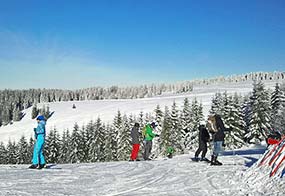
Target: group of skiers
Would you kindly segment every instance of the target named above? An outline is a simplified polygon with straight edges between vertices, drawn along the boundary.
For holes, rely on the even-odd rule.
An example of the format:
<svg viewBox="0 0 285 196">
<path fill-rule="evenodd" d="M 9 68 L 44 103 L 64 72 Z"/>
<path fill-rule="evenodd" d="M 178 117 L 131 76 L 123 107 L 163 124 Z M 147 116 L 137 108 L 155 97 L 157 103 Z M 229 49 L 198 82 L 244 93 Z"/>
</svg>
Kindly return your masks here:
<svg viewBox="0 0 285 196">
<path fill-rule="evenodd" d="M 218 156 L 221 152 L 224 145 L 225 131 L 230 130 L 225 128 L 223 121 L 219 115 L 215 115 L 209 117 L 206 125 L 203 124 L 199 126 L 199 147 L 195 153 L 194 161 L 198 161 L 198 160 L 211 162 L 211 165 L 222 165 L 222 163 L 217 160 Z M 44 116 L 40 115 L 36 119 L 38 123 L 37 127 L 35 129 L 34 127 L 35 141 L 33 154 L 32 165 L 28 168 L 33 169 L 41 169 L 47 166 L 45 160 L 43 153 L 43 149 L 45 141 L 46 130 L 45 126 L 46 124 L 46 120 Z M 158 125 L 154 122 L 146 124 L 142 131 L 144 148 L 143 159 L 147 161 L 152 159 L 150 158 L 152 147 L 152 140 L 160 135 L 153 133 L 157 126 Z M 130 133 L 132 141 L 132 149 L 129 161 L 140 161 L 138 158 L 138 153 L 140 149 L 140 140 L 141 136 L 139 123 L 135 123 Z M 213 153 L 211 157 L 211 161 L 206 158 L 207 148 L 207 143 L 211 141 L 210 138 L 209 131 L 212 135 L 213 147 Z M 172 146 L 169 146 L 167 150 L 167 157 L 172 158 L 174 150 Z M 197 158 L 202 151 L 201 159 Z"/>
<path fill-rule="evenodd" d="M 223 121 L 219 115 L 214 115 L 209 117 L 206 125 L 202 123 L 199 127 L 199 147 L 195 153 L 194 161 L 206 161 L 211 163 L 211 165 L 223 165 L 217 159 L 219 155 L 222 151 L 224 146 L 225 146 L 224 141 L 226 131 L 230 131 L 230 128 L 225 128 Z M 153 122 L 146 125 L 142 130 L 144 138 L 143 145 L 144 143 L 144 147 L 143 160 L 151 160 L 149 157 L 151 153 L 152 145 L 152 141 L 154 137 L 159 136 L 153 132 L 157 125 Z M 133 148 L 130 157 L 130 161 L 140 161 L 137 158 L 140 147 L 140 141 L 139 124 L 135 123 L 131 131 L 131 135 Z M 206 158 L 207 148 L 207 143 L 211 141 L 213 142 L 213 153 L 210 160 Z M 169 146 L 167 150 L 167 157 L 172 158 L 174 150 L 172 146 Z M 199 155 L 202 151 L 201 159 L 199 159 Z M 210 132 L 212 136 L 211 138 L 209 132 Z"/>
<path fill-rule="evenodd" d="M 209 117 L 205 127 L 205 125 L 200 125 L 199 128 L 199 147 L 196 151 L 195 154 L 194 161 L 199 161 L 199 155 L 201 151 L 202 153 L 200 161 L 206 161 L 211 163 L 211 165 L 222 165 L 222 163 L 217 160 L 217 159 L 219 155 L 223 150 L 223 148 L 225 145 L 224 141 L 225 137 L 225 132 L 229 131 L 232 129 L 230 128 L 225 128 L 224 124 L 220 116 L 218 115 L 209 116 Z M 205 156 L 207 152 L 207 143 L 209 142 L 212 141 L 213 143 L 213 152 L 211 158 L 211 160 L 208 160 Z M 209 139 L 211 138 L 209 134 L 209 131 L 211 134 L 213 139 Z"/>
<path fill-rule="evenodd" d="M 153 123 L 148 124 L 143 128 L 142 133 L 144 141 L 143 140 L 144 146 L 143 160 L 151 160 L 149 156 L 150 156 L 152 148 L 152 141 L 154 138 L 160 136 L 152 131 L 157 127 L 157 126 L 155 122 L 151 122 Z M 133 129 L 132 127 L 131 132 L 132 144 L 133 146 L 130 158 L 130 161 L 141 161 L 137 158 L 140 147 L 140 140 L 139 125 L 138 123 L 135 123 Z"/>
</svg>

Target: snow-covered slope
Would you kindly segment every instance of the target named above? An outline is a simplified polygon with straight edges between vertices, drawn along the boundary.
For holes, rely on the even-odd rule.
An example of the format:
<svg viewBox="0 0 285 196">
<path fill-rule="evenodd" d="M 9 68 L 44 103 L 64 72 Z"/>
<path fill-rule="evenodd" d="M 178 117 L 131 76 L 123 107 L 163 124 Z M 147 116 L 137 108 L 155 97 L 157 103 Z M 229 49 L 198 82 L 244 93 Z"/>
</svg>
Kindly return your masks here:
<svg viewBox="0 0 285 196">
<path fill-rule="evenodd" d="M 142 111 L 145 113 L 153 111 L 158 103 L 162 109 L 166 106 L 171 106 L 174 100 L 181 107 L 184 97 L 188 97 L 190 101 L 196 97 L 199 102 L 202 102 L 204 115 L 207 116 L 209 111 L 212 97 L 217 92 L 222 92 L 226 91 L 230 94 L 234 94 L 236 92 L 242 95 L 249 93 L 252 89 L 252 83 L 248 82 L 240 82 L 238 83 L 229 83 L 209 85 L 204 85 L 194 86 L 193 92 L 187 94 L 175 95 L 165 95 L 153 98 L 135 99 L 111 100 L 86 101 L 66 102 L 59 102 L 44 104 L 49 105 L 50 111 L 54 113 L 47 123 L 47 131 L 54 127 L 60 132 L 66 129 L 72 129 L 76 121 L 80 126 L 86 124 L 91 120 L 95 120 L 99 117 L 105 122 L 111 122 L 118 110 L 127 115 L 132 114 L 138 115 Z M 16 122 L 10 125 L 0 127 L 0 140 L 6 143 L 9 139 L 17 141 L 22 135 L 29 137 L 33 135 L 33 129 L 36 125 L 36 121 L 31 119 L 31 113 L 32 107 L 24 111 L 25 115 L 23 119 L 20 122 Z M 277 81 L 267 81 L 264 85 L 268 88 L 274 88 L 274 86 Z M 72 104 L 76 104 L 76 109 L 72 109 Z"/>
<path fill-rule="evenodd" d="M 135 162 L 117 162 L 82 164 L 77 164 L 55 165 L 49 169 L 37 170 L 31 170 L 27 169 L 28 165 L 0 165 L 0 195 L 30 196 L 39 195 L 80 195 L 91 196 L 138 195 L 149 195 L 153 196 L 166 195 L 184 195 L 203 196 L 216 195 L 220 196 L 229 195 L 241 196 L 248 195 L 253 195 L 257 196 L 266 195 L 283 195 L 285 188 L 284 179 L 275 179 L 271 178 L 260 170 L 259 175 L 257 170 L 248 170 L 245 165 L 257 160 L 261 155 L 256 155 L 250 154 L 230 156 L 222 156 L 218 159 L 225 164 L 222 166 L 211 166 L 204 162 L 193 162 L 189 159 L 193 154 L 188 155 L 176 156 L 173 159 Z M 258 176 L 258 183 L 246 180 L 245 175 Z"/>
</svg>

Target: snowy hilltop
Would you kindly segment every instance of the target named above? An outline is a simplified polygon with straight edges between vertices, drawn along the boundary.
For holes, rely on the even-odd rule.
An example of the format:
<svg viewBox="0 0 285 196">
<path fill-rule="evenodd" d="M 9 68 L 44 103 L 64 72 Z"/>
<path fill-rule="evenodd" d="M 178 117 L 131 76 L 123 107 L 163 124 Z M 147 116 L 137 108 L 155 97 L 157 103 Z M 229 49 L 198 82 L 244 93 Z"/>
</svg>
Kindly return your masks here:
<svg viewBox="0 0 285 196">
<path fill-rule="evenodd" d="M 204 80 L 196 80 L 188 82 L 182 82 L 175 85 L 163 85 L 157 86 L 151 85 L 139 88 L 145 90 L 141 97 L 139 91 L 133 89 L 137 88 L 110 88 L 104 90 L 99 88 L 93 88 L 73 91 L 53 90 L 32 90 L 18 93 L 16 92 L 3 91 L 2 96 L 6 96 L 11 98 L 11 94 L 17 95 L 13 101 L 15 108 L 10 108 L 11 102 L 8 108 L 3 104 L 2 117 L 2 126 L 0 126 L 0 141 L 7 143 L 9 139 L 12 141 L 18 141 L 23 134 L 27 138 L 32 136 L 31 130 L 36 126 L 35 122 L 32 118 L 35 107 L 31 107 L 33 103 L 38 102 L 38 104 L 34 104 L 38 109 L 48 108 L 50 117 L 47 124 L 47 131 L 56 128 L 61 135 L 67 129 L 72 130 L 76 122 L 80 126 L 86 126 L 91 120 L 95 121 L 98 117 L 105 123 L 111 123 L 119 110 L 122 114 L 139 116 L 142 112 L 145 114 L 152 113 L 158 104 L 161 108 L 170 107 L 175 100 L 178 108 L 182 108 L 184 99 L 188 98 L 190 103 L 195 100 L 202 104 L 203 116 L 206 118 L 212 106 L 213 99 L 216 94 L 226 92 L 228 96 L 235 94 L 245 96 L 252 92 L 254 80 L 258 80 L 263 81 L 267 89 L 273 89 L 276 83 L 282 84 L 285 80 L 283 72 L 269 73 L 264 73 L 260 72 L 236 76 L 222 77 Z M 21 111 L 16 106 L 22 104 L 25 109 Z M 100 97 L 96 96 L 101 92 Z M 21 101 L 17 104 L 17 99 Z M 4 116 L 8 116 L 7 120 Z"/>
</svg>

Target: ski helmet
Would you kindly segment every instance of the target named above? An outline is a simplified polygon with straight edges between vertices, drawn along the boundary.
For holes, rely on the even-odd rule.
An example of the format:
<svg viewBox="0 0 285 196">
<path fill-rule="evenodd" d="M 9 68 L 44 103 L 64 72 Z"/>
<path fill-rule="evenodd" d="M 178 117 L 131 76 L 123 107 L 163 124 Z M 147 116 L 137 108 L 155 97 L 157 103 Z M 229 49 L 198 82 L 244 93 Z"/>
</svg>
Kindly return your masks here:
<svg viewBox="0 0 285 196">
<path fill-rule="evenodd" d="M 42 115 L 41 115 L 37 117 L 36 120 L 41 120 L 39 121 L 45 120 L 45 117 Z"/>
</svg>

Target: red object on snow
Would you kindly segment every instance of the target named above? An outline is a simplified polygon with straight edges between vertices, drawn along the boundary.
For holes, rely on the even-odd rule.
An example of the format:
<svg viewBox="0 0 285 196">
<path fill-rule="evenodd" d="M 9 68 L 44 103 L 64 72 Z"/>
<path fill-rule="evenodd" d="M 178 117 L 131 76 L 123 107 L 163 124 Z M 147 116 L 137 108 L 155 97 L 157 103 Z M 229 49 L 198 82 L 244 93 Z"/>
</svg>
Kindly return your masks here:
<svg viewBox="0 0 285 196">
<path fill-rule="evenodd" d="M 275 139 L 271 138 L 268 138 L 267 142 L 269 145 L 278 144 L 280 140 Z"/>
<path fill-rule="evenodd" d="M 133 149 L 132 150 L 130 159 L 132 160 L 136 160 L 137 159 L 138 151 L 139 153 L 140 144 L 133 144 Z"/>
</svg>

